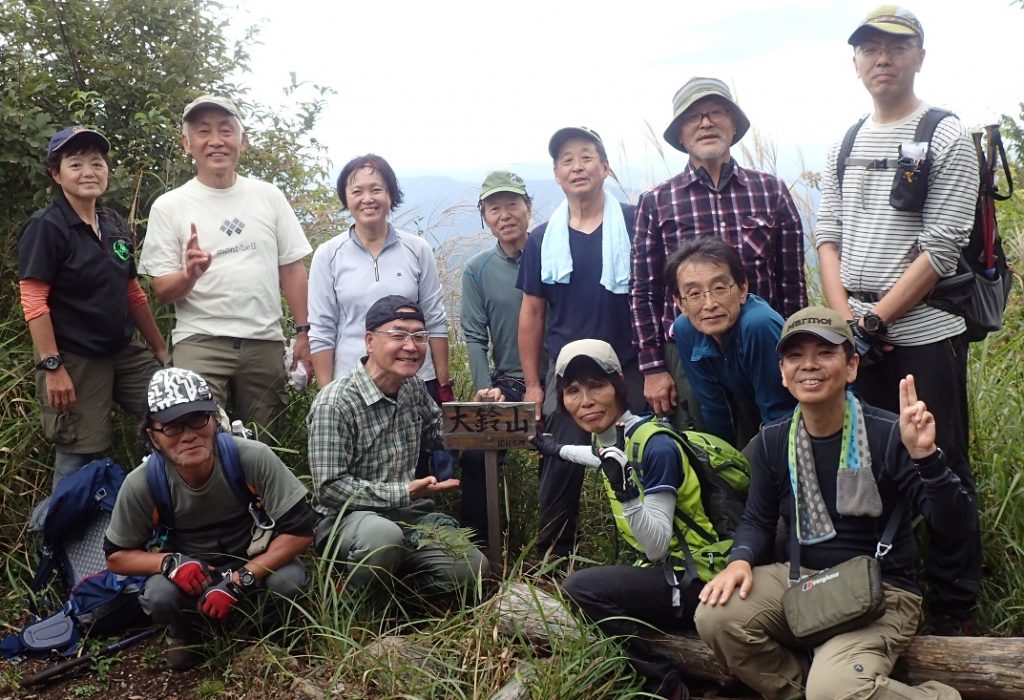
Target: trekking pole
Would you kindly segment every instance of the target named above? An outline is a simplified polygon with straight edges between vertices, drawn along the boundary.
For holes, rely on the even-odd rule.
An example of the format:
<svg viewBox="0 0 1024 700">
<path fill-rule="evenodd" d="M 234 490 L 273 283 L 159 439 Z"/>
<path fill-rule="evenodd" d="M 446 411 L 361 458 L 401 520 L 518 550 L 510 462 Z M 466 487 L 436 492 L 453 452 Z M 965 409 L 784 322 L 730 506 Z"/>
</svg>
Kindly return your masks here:
<svg viewBox="0 0 1024 700">
<path fill-rule="evenodd" d="M 162 628 L 155 626 L 129 636 L 107 646 L 94 653 L 82 655 L 73 659 L 68 660 L 43 670 L 26 678 L 21 681 L 21 687 L 25 688 L 34 685 L 47 681 L 68 671 L 90 662 L 97 657 L 115 654 L 122 650 L 132 646 L 152 636 Z"/>
</svg>

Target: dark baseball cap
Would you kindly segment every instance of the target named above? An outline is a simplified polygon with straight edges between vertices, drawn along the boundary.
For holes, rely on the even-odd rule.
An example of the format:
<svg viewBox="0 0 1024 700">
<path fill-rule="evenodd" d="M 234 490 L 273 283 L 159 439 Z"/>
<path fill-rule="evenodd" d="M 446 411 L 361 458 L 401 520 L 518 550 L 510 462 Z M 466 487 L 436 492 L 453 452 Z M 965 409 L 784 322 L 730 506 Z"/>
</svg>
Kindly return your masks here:
<svg viewBox="0 0 1024 700">
<path fill-rule="evenodd" d="M 109 152 L 111 145 L 108 139 L 99 132 L 80 125 L 63 128 L 50 138 L 46 156 L 50 157 L 61 150 L 75 143 L 89 142 L 93 144 L 104 154 Z"/>
<path fill-rule="evenodd" d="M 603 152 L 604 145 L 600 135 L 594 130 L 587 127 L 579 126 L 581 127 L 568 127 L 562 128 L 555 132 L 549 141 L 549 153 L 553 159 L 556 159 L 561 148 L 564 142 L 572 138 L 583 138 L 591 141 L 600 146 Z"/>
<path fill-rule="evenodd" d="M 380 299 L 371 306 L 366 315 L 365 326 L 367 331 L 375 330 L 385 324 L 398 319 L 425 321 L 424 316 L 418 305 L 406 297 L 399 295 L 389 295 Z"/>
</svg>

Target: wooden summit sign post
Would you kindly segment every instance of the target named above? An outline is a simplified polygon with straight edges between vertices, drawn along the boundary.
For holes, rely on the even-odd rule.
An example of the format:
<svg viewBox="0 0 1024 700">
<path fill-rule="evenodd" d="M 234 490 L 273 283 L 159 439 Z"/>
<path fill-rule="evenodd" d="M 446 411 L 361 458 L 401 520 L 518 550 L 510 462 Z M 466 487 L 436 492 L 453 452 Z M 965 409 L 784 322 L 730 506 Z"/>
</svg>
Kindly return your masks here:
<svg viewBox="0 0 1024 700">
<path fill-rule="evenodd" d="M 535 404 L 531 402 L 451 402 L 442 404 L 444 441 L 447 448 L 484 450 L 484 456 L 488 521 L 488 556 L 493 567 L 501 564 L 502 552 L 498 482 L 497 451 L 515 448 L 531 448 L 530 439 L 536 432 L 535 419 Z"/>
</svg>

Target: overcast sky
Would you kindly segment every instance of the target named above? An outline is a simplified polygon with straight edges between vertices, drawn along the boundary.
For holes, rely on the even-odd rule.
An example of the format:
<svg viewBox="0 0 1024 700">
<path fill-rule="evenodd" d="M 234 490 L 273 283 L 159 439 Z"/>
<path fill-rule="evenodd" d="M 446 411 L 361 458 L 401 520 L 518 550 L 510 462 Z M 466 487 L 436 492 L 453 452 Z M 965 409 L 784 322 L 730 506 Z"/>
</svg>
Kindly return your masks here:
<svg viewBox="0 0 1024 700">
<path fill-rule="evenodd" d="M 824 0 L 736 0 L 720 3 L 673 1 L 594 2 L 521 0 L 513 3 L 458 2 L 316 2 L 312 0 L 250 0 L 234 21 L 239 26 L 261 20 L 260 45 L 252 48 L 251 97 L 272 105 L 283 102 L 280 90 L 293 70 L 299 79 L 332 86 L 336 91 L 318 129 L 336 169 L 355 155 L 373 151 L 387 158 L 401 176 L 439 174 L 474 182 L 494 168 L 509 167 L 528 177 L 551 175 L 546 143 L 557 127 L 584 124 L 602 133 L 614 166 L 636 190 L 650 186 L 682 168 L 686 157 L 668 147 L 660 137 L 670 118 L 673 93 L 692 75 L 718 76 L 729 84 L 754 127 L 741 144 L 754 141 L 755 131 L 777 147 L 778 172 L 790 179 L 805 168 L 820 169 L 827 147 L 870 107 L 869 97 L 853 70 L 847 38 L 874 3 Z M 1024 96 L 1024 73 L 1020 49 L 1024 28 L 1024 10 L 1006 0 L 919 1 L 912 8 L 924 26 L 927 56 L 917 80 L 917 94 L 930 103 L 955 110 L 969 126 L 991 123 L 1003 112 L 1018 116 Z"/>
</svg>

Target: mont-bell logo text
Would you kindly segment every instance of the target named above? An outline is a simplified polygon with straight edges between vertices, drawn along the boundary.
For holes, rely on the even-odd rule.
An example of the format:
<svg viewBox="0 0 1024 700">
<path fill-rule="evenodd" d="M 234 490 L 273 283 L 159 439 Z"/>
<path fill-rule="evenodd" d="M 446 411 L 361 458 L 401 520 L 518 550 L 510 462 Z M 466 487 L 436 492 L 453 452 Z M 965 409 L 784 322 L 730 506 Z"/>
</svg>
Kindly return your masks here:
<svg viewBox="0 0 1024 700">
<path fill-rule="evenodd" d="M 805 592 L 818 585 L 820 585 L 839 577 L 839 572 L 831 572 L 821 576 L 808 578 L 801 585 L 801 590 Z"/>
</svg>

